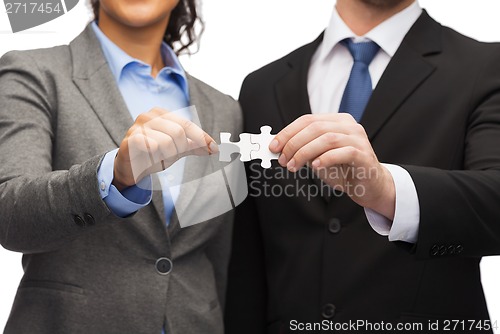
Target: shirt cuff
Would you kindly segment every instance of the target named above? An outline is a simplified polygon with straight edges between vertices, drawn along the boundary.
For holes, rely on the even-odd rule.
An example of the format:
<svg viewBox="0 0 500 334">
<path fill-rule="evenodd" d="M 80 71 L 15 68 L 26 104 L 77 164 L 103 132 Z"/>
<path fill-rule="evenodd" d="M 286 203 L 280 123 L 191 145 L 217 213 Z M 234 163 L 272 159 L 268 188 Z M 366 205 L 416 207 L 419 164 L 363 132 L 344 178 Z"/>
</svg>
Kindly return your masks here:
<svg viewBox="0 0 500 334">
<path fill-rule="evenodd" d="M 146 177 L 135 185 L 127 188 L 120 192 L 112 183 L 114 176 L 114 162 L 118 149 L 108 152 L 104 157 L 98 170 L 97 175 L 101 197 L 111 211 L 116 215 L 123 218 L 133 213 L 146 206 L 150 203 L 152 196 L 152 183 L 151 176 Z"/>
<path fill-rule="evenodd" d="M 390 164 L 383 164 L 391 174 L 394 181 L 396 193 L 396 203 L 394 220 L 392 221 L 373 210 L 365 208 L 365 214 L 372 228 L 379 234 L 384 236 L 388 236 L 389 241 L 402 241 L 412 243 L 417 243 L 420 217 L 420 210 L 418 196 L 415 185 L 409 173 L 403 168 L 399 166 Z"/>
</svg>

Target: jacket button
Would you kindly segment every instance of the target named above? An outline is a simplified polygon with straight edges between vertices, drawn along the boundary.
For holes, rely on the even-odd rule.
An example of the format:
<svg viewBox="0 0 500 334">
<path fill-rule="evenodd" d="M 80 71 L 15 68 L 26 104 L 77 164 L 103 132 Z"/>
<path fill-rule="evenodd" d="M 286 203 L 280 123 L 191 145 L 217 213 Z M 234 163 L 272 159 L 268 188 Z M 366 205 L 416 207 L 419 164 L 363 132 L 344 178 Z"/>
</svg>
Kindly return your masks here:
<svg viewBox="0 0 500 334">
<path fill-rule="evenodd" d="M 93 216 L 87 213 L 84 214 L 84 219 L 87 224 L 89 225 L 93 225 L 95 224 L 95 220 Z"/>
<path fill-rule="evenodd" d="M 464 248 L 462 245 L 457 245 L 455 249 L 455 253 L 457 254 L 461 254 L 463 252 Z"/>
<path fill-rule="evenodd" d="M 430 252 L 431 256 L 437 256 L 439 252 L 439 246 L 437 245 L 433 245 Z"/>
<path fill-rule="evenodd" d="M 439 247 L 439 255 L 443 256 L 444 255 L 447 253 L 447 249 L 446 246 L 443 245 Z"/>
<path fill-rule="evenodd" d="M 336 312 L 336 309 L 335 305 L 331 304 L 327 304 L 323 306 L 322 315 L 323 318 L 326 319 L 330 319 L 334 317 Z"/>
<path fill-rule="evenodd" d="M 333 218 L 329 220 L 328 230 L 329 228 L 330 233 L 335 234 L 339 233 L 341 229 L 341 225 L 340 220 L 336 218 Z"/>
<path fill-rule="evenodd" d="M 447 250 L 448 254 L 453 255 L 455 254 L 456 250 L 455 246 L 454 245 L 450 245 Z"/>
<path fill-rule="evenodd" d="M 80 227 L 84 227 L 86 226 L 86 222 L 85 221 L 82 217 L 78 215 L 74 215 L 73 218 L 73 219 L 75 223 L 76 224 Z"/>
<path fill-rule="evenodd" d="M 157 260 L 155 265 L 156 267 L 157 272 L 161 275 L 168 275 L 171 271 L 173 266 L 172 261 L 168 258 L 162 257 Z"/>
</svg>

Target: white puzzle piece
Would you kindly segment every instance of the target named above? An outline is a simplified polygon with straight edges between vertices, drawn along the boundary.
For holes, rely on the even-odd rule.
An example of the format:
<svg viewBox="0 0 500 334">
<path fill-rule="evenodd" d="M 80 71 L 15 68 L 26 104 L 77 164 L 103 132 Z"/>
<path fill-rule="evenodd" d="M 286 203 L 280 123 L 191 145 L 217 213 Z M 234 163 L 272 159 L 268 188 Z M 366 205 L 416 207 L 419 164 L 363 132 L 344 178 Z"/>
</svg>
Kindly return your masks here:
<svg viewBox="0 0 500 334">
<path fill-rule="evenodd" d="M 229 162 L 231 161 L 231 154 L 236 153 L 240 153 L 240 160 L 245 162 L 256 159 L 261 159 L 261 167 L 266 168 L 271 168 L 271 160 L 278 159 L 279 155 L 271 152 L 268 147 L 271 141 L 274 139 L 275 135 L 271 134 L 272 127 L 268 126 L 261 126 L 261 134 L 254 134 L 244 133 L 240 134 L 240 142 L 230 142 L 231 134 L 223 132 L 220 135 L 221 144 L 219 146 L 219 152 L 220 150 L 219 159 L 220 161 Z"/>
<path fill-rule="evenodd" d="M 272 153 L 269 149 L 269 145 L 276 135 L 271 134 L 272 128 L 269 126 L 263 126 L 260 128 L 261 134 L 251 134 L 251 142 L 254 143 L 259 144 L 259 150 L 255 152 L 255 150 L 251 152 L 251 160 L 257 159 L 261 159 L 261 167 L 266 169 L 271 167 L 271 160 L 275 160 L 279 158 L 279 153 Z"/>
<path fill-rule="evenodd" d="M 230 142 L 231 134 L 229 133 L 221 132 L 220 135 L 221 144 L 219 146 L 219 150 L 220 152 L 219 157 L 219 161 L 231 162 L 231 154 L 236 153 L 240 153 L 240 160 L 244 162 L 251 160 L 251 156 L 250 152 L 253 150 L 258 150 L 259 146 L 252 143 L 250 138 L 250 134 L 246 133 L 239 134 L 240 142 Z"/>
</svg>

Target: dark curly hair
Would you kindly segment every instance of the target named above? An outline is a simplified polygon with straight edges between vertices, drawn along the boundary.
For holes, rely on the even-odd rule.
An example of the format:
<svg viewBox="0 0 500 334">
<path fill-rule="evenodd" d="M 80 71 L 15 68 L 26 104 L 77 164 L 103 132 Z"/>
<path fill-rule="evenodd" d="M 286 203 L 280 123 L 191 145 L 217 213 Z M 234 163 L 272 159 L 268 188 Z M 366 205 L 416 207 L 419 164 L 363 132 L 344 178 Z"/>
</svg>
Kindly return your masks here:
<svg viewBox="0 0 500 334">
<path fill-rule="evenodd" d="M 196 0 L 180 0 L 179 2 L 172 12 L 170 18 L 164 37 L 164 41 L 178 54 L 184 51 L 190 54 L 189 47 L 197 42 L 199 37 L 203 31 L 204 25 L 200 17 L 198 16 Z M 99 14 L 100 0 L 90 0 L 91 5 L 96 19 L 99 19 Z M 199 25 L 200 31 L 196 33 L 196 28 L 195 26 L 198 21 Z"/>
</svg>

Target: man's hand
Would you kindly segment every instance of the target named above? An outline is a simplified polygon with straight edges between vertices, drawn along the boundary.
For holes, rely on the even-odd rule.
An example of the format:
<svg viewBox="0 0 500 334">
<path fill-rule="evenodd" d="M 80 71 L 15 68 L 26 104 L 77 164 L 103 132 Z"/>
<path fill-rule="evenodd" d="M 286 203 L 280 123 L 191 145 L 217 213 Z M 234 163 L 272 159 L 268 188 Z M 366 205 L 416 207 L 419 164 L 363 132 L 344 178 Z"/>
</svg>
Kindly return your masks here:
<svg viewBox="0 0 500 334">
<path fill-rule="evenodd" d="M 206 155 L 218 152 L 217 144 L 210 136 L 194 123 L 165 110 L 159 108 L 155 108 L 150 111 L 139 115 L 121 143 L 114 164 L 114 175 L 113 184 L 120 190 L 133 185 L 146 176 L 166 169 L 180 158 L 189 155 Z"/>
<path fill-rule="evenodd" d="M 363 207 L 371 209 L 393 220 L 395 212 L 395 187 L 391 174 L 378 160 L 375 154 L 363 127 L 355 121 L 351 115 L 346 113 L 332 114 L 306 115 L 299 118 L 279 132 L 269 147 L 272 152 L 282 152 L 278 163 L 294 172 L 308 164 L 322 180 L 335 189 L 345 192 L 355 202 Z"/>
</svg>

